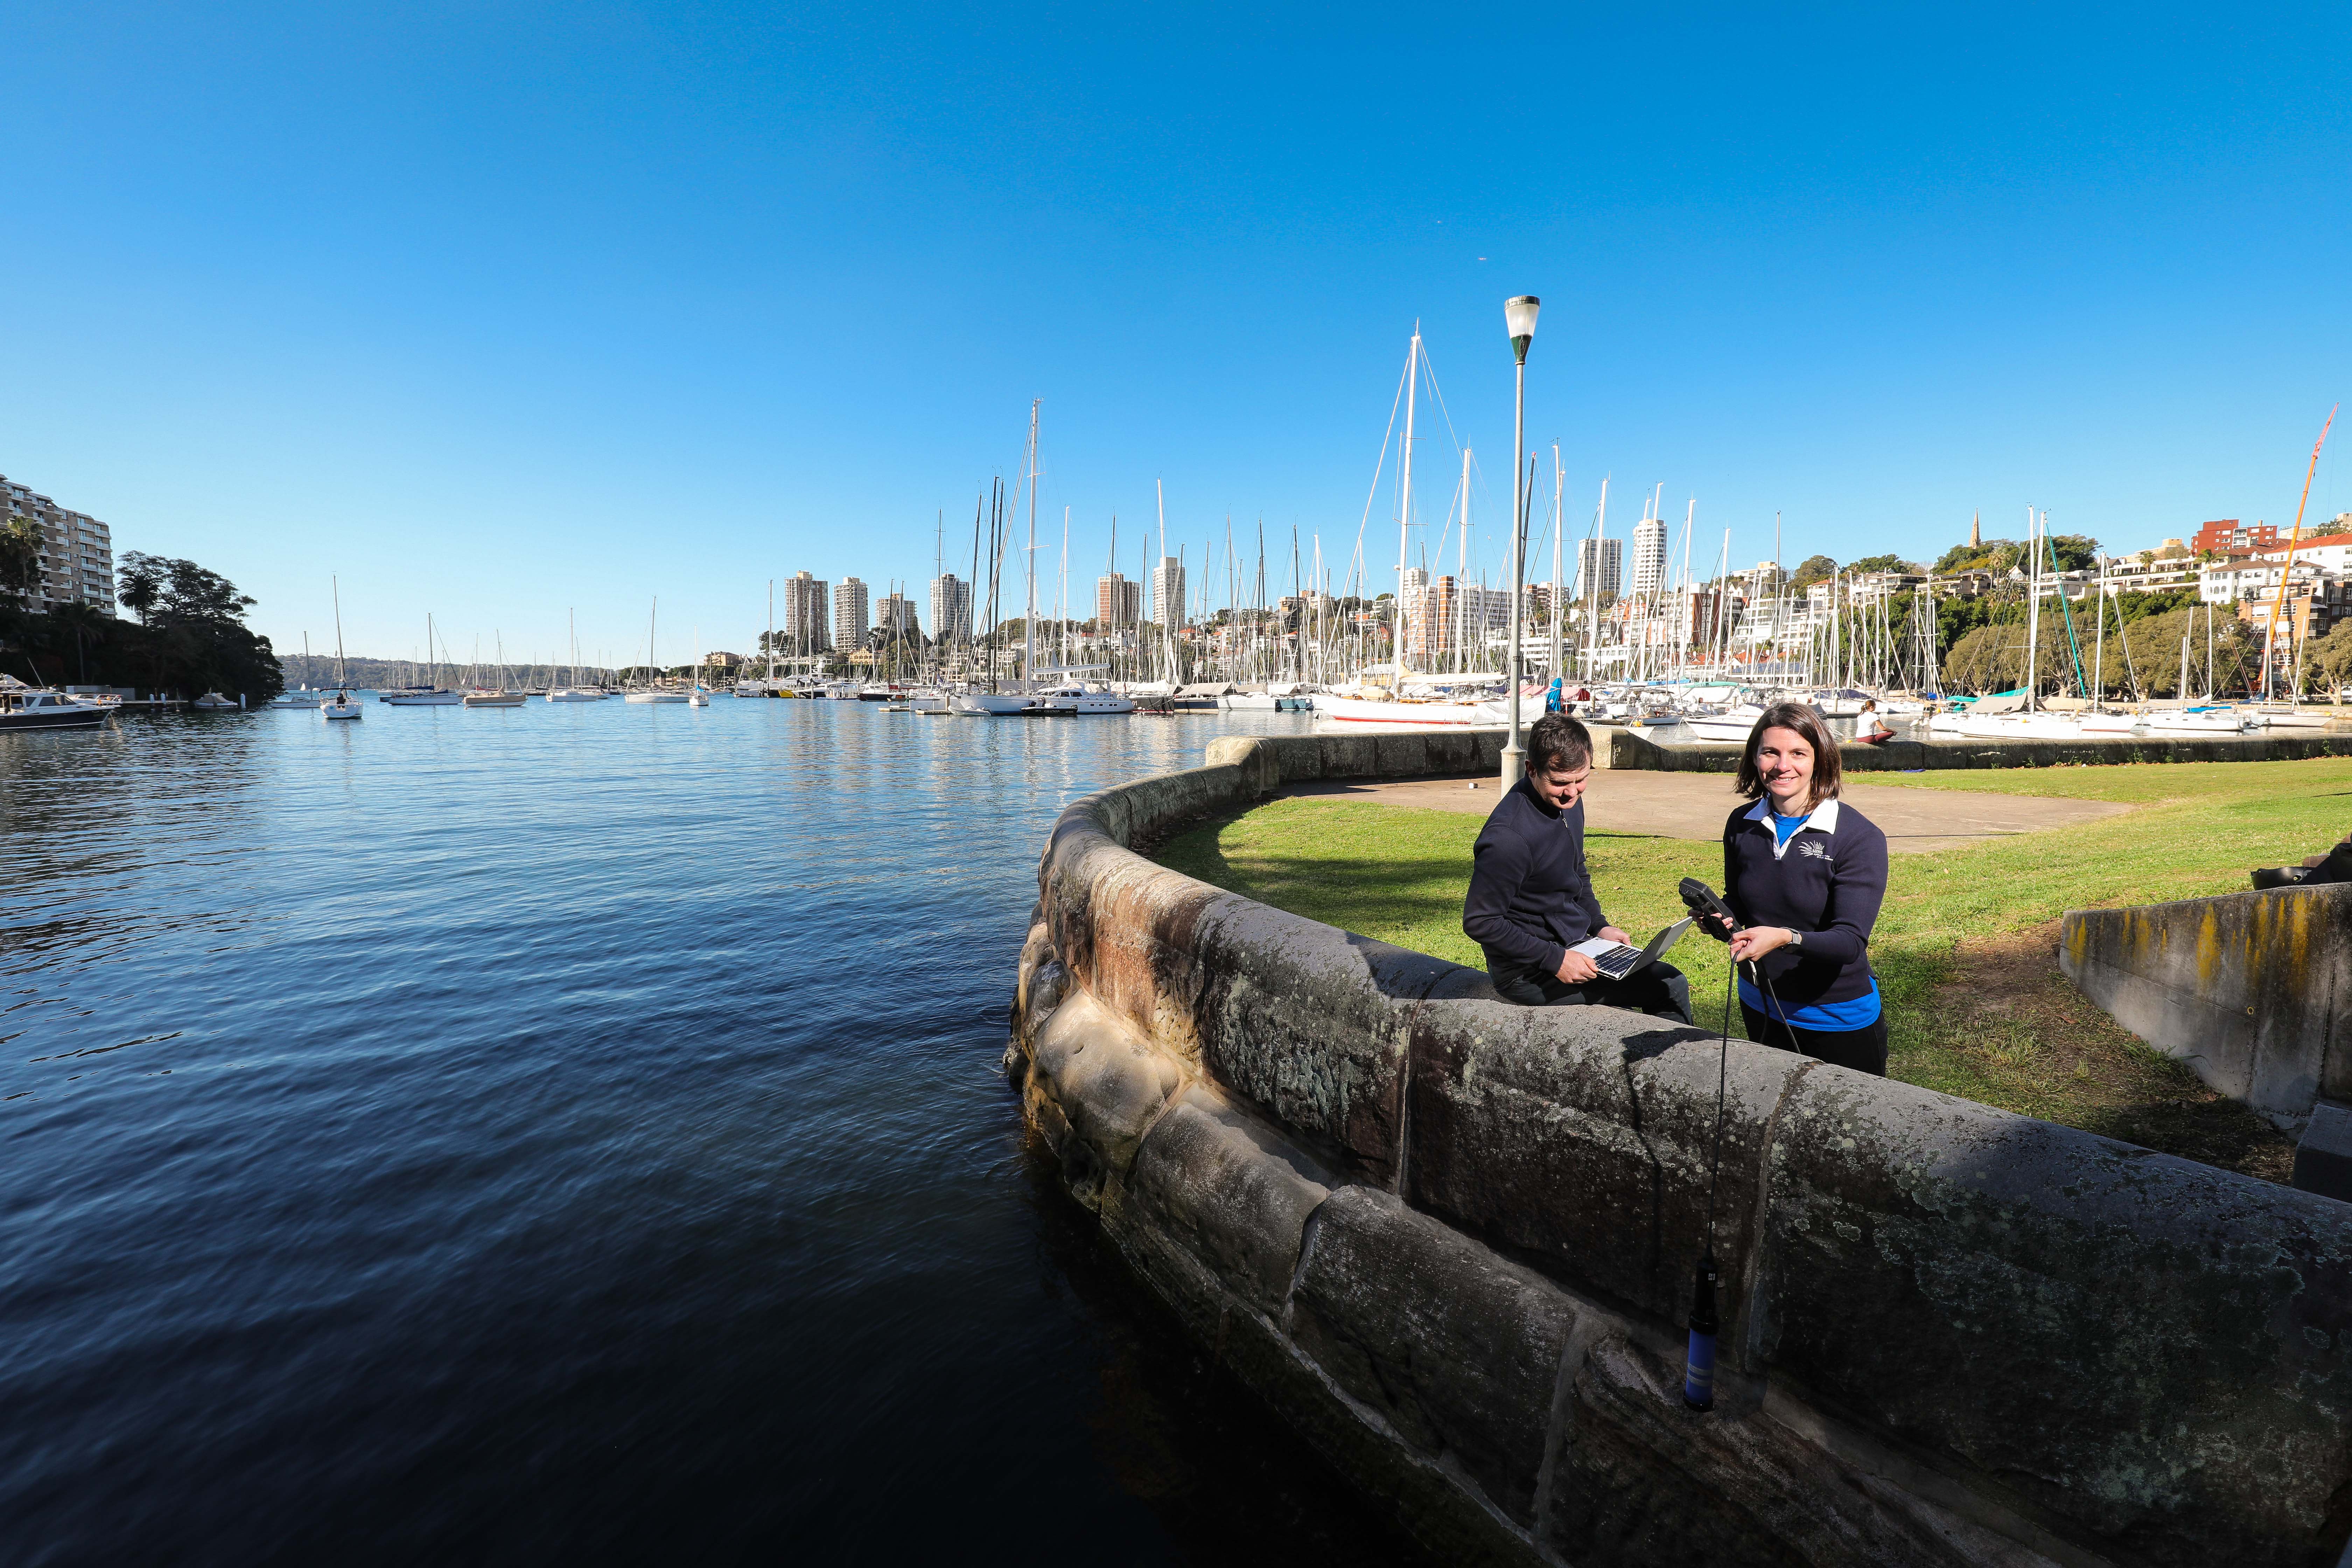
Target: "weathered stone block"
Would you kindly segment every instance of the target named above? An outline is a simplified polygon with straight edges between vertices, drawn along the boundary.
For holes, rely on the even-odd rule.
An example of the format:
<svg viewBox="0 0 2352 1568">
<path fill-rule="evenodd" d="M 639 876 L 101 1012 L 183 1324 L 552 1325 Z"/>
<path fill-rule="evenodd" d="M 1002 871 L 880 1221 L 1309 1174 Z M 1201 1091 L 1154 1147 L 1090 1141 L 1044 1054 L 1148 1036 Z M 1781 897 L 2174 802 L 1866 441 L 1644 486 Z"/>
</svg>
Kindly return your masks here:
<svg viewBox="0 0 2352 1568">
<path fill-rule="evenodd" d="M 1330 1177 L 1292 1143 L 1213 1089 L 1190 1088 L 1157 1121 L 1142 1142 L 1128 1181 L 1128 1202 L 1137 1216 L 1187 1250 L 1229 1289 L 1269 1319 L 1279 1320 L 1288 1293 L 1307 1219 L 1328 1194 Z"/>
<path fill-rule="evenodd" d="M 1727 1319 L 1739 1312 L 1771 1117 L 1787 1087 L 1807 1066 L 1802 1058 L 1736 1040 L 1726 1057 L 1717 1035 L 1608 1007 L 1526 1008 L 1497 1002 L 1430 1002 L 1414 1017 L 1406 1193 L 1415 1203 L 1481 1237 L 1542 1256 L 1579 1289 L 1669 1322 L 1683 1321 L 1707 1228 L 1710 1154 L 1715 1142 L 1719 1066 L 1724 1083 L 1720 1186 L 1716 1198 L 1715 1251 L 1728 1291 Z"/>
<path fill-rule="evenodd" d="M 1534 1275 L 1386 1194 L 1362 1186 L 1338 1189 L 1317 1213 L 1292 1304 L 1292 1337 L 1349 1395 L 1379 1411 L 1404 1439 L 1430 1457 L 1450 1457 L 1496 1507 L 1523 1523 L 1531 1519 L 1559 1362 L 1577 1313 L 1569 1298 Z"/>
<path fill-rule="evenodd" d="M 2330 1102 L 2317 1103 L 2298 1143 L 2293 1168 L 2293 1184 L 2294 1188 L 2352 1203 L 2352 1109 Z"/>
<path fill-rule="evenodd" d="M 1176 1066 L 1142 1047 L 1118 1020 L 1082 993 L 1066 1000 L 1034 1036 L 1031 1085 L 1055 1100 L 1075 1138 L 1084 1142 L 1107 1170 L 1123 1177 L 1133 1163 L 1138 1145 L 1179 1081 Z"/>
<path fill-rule="evenodd" d="M 1392 1172 L 1400 1126 L 1406 1020 L 1414 1004 L 1461 971 L 1451 963 L 1237 899 L 1204 910 L 1185 942 L 1201 984 L 1191 999 L 1203 1067 L 1215 1080 L 1252 1100 L 1286 1126 L 1339 1151 L 1375 1180 L 1386 1182 Z"/>
<path fill-rule="evenodd" d="M 2060 967 L 2083 993 L 2149 1044 L 2187 1063 L 2211 1087 L 2284 1122 L 2302 1119 L 2318 1098 L 2352 1098 L 2352 1052 L 2336 1043 L 2339 1018 L 2352 1003 L 2352 886 L 2333 885 L 2229 895 L 2117 909 L 2069 911 L 2061 929 Z"/>
<path fill-rule="evenodd" d="M 1749 1354 L 1869 1426 L 1950 1458 L 2077 1523 L 2132 1560 L 2158 1563 L 2299 1564 L 2343 1543 L 2345 1482 L 2352 1455 L 2352 1208 L 2085 1133 L 1825 1066 L 1813 1068 L 1793 1088 L 1778 1126 Z"/>
</svg>

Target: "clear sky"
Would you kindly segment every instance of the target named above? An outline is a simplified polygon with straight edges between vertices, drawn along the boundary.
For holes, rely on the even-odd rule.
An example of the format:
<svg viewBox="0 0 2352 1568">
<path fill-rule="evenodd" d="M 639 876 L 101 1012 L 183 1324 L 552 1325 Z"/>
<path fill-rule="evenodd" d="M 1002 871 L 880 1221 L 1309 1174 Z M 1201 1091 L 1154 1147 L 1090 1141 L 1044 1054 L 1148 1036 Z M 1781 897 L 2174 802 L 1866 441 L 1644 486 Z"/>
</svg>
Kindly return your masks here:
<svg viewBox="0 0 2352 1568">
<path fill-rule="evenodd" d="M 1160 479 L 1174 541 L 1315 535 L 1345 571 L 1413 322 L 1422 321 L 1451 421 L 1423 426 L 1432 546 L 1465 440 L 1477 450 L 1481 553 L 1498 574 L 1511 443 L 1505 297 L 1545 299 L 1529 372 L 1529 439 L 1560 442 L 1572 529 L 1586 527 L 1604 473 L 1619 537 L 1659 483 L 1676 520 L 1696 497 L 1700 556 L 1769 557 L 1777 509 L 1786 555 L 1935 554 L 1981 509 L 1988 534 L 2018 534 L 2029 504 L 2115 548 L 2138 548 L 2215 516 L 2287 521 L 2318 424 L 2347 384 L 2352 17 L 2334 7 L 1313 8 L 428 4 L 164 6 L 79 1 L 0 7 L 6 226 L 0 247 L 0 471 L 111 522 L 120 550 L 189 556 L 237 580 L 281 650 L 329 643 L 334 573 L 352 651 L 406 658 L 431 610 L 460 653 L 502 631 L 509 658 L 552 654 L 575 607 L 584 650 L 629 655 L 659 594 L 665 661 L 753 640 L 772 575 L 928 579 L 942 510 L 950 563 L 969 563 L 975 492 L 1018 466 L 1030 399 L 1042 398 L 1048 578 L 1071 508 L 1071 577 L 1092 584 L 1118 515 L 1120 563 L 1132 576 Z M 1390 583 L 1396 539 L 1383 498 L 1366 550 Z M 2331 459 L 2313 493 L 2315 517 L 2352 507 Z"/>
</svg>

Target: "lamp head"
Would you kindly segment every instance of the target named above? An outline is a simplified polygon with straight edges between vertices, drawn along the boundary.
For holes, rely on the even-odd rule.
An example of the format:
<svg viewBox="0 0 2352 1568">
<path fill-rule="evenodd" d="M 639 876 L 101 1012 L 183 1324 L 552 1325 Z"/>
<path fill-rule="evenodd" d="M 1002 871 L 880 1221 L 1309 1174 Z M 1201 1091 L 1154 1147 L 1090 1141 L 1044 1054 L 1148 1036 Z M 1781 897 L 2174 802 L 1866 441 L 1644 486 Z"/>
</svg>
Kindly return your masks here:
<svg viewBox="0 0 2352 1568">
<path fill-rule="evenodd" d="M 1507 300 L 1505 309 L 1507 331 L 1518 363 L 1524 363 L 1535 329 L 1540 304 L 1539 298 L 1530 295 L 1514 297 Z"/>
</svg>

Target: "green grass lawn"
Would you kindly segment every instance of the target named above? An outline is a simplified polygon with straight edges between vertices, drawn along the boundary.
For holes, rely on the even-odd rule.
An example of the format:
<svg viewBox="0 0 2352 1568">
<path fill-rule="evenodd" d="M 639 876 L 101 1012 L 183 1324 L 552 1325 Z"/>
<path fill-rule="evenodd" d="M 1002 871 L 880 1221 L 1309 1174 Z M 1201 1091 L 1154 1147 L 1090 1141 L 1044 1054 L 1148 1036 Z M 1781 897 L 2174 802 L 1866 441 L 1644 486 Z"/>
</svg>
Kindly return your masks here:
<svg viewBox="0 0 2352 1568">
<path fill-rule="evenodd" d="M 2249 867 L 2294 863 L 2352 831 L 2352 757 L 2308 760 L 1860 775 L 1853 783 L 2104 799 L 2134 804 L 2132 814 L 1933 854 L 1893 856 L 1888 897 L 1872 940 L 1872 961 L 1889 1006 L 1891 1075 L 1926 1087 L 2283 1181 L 2293 1145 L 2240 1104 L 2217 1098 L 2184 1068 L 2144 1046 L 2077 994 L 2054 970 L 2055 922 L 2066 909 L 2147 902 L 2245 889 Z M 1192 828 L 1161 846 L 1157 858 L 1177 869 L 1282 909 L 1475 967 L 1484 961 L 1458 923 L 1479 816 L 1352 802 L 1285 799 Z M 1605 912 L 1639 940 L 1682 913 L 1675 887 L 1685 875 L 1721 885 L 1720 848 L 1714 843 L 1593 833 L 1587 854 Z M 1675 950 L 1703 1025 L 1721 1026 L 1727 969 L 1723 946 L 1692 936 Z"/>
</svg>

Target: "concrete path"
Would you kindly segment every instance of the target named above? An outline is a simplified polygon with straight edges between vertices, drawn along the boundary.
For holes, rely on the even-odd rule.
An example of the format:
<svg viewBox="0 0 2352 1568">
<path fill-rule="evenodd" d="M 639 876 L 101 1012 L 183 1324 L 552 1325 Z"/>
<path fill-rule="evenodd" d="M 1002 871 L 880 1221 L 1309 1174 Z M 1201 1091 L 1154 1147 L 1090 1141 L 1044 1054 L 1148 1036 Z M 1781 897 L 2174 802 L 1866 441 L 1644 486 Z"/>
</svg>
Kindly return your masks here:
<svg viewBox="0 0 2352 1568">
<path fill-rule="evenodd" d="M 1856 784 L 1849 777 L 1841 795 L 1885 832 L 1894 852 L 1929 852 L 2120 815 L 2134 808 L 2120 803 Z M 1728 777 L 1721 774 L 1603 770 L 1595 772 L 1585 796 L 1588 831 L 1707 840 L 1718 838 L 1727 813 L 1738 802 Z M 1279 797 L 1328 797 L 1486 816 L 1498 799 L 1493 775 L 1475 779 L 1418 779 L 1392 782 L 1345 780 L 1298 782 L 1281 790 Z"/>
</svg>

